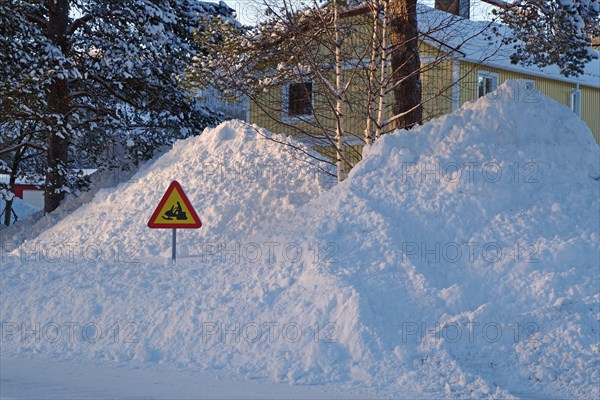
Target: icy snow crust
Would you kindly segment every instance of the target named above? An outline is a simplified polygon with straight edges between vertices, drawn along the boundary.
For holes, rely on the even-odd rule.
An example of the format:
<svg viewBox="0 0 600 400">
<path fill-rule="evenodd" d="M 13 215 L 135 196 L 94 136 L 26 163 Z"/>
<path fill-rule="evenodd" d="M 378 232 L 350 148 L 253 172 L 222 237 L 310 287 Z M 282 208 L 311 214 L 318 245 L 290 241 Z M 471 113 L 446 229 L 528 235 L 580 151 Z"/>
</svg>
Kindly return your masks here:
<svg viewBox="0 0 600 400">
<path fill-rule="evenodd" d="M 98 192 L 94 200 L 4 258 L 1 269 L 2 354 L 70 358 L 78 357 L 138 364 L 157 363 L 182 368 L 218 369 L 230 374 L 298 383 L 339 384 L 341 388 L 394 397 L 501 397 L 596 398 L 600 397 L 599 308 L 599 151 L 588 128 L 567 108 L 541 95 L 519 99 L 519 82 L 507 82 L 498 91 L 415 130 L 386 135 L 365 152 L 365 158 L 342 184 L 326 191 L 322 173 L 303 156 L 262 137 L 282 138 L 233 121 L 182 142 L 133 178 L 134 182 Z M 171 179 L 179 179 L 205 226 L 196 231 L 178 230 L 179 262 L 170 266 L 170 230 L 147 230 L 146 221 Z M 73 254 L 48 261 L 43 249 L 63 243 L 73 243 Z M 39 342 L 19 331 L 23 322 L 28 329 L 40 322 Z M 63 326 L 60 340 L 44 330 L 51 322 Z M 95 242 L 104 256 L 82 255 L 77 251 L 89 248 Z M 64 323 L 79 323 L 72 338 L 68 338 Z M 116 259 L 111 259 L 115 242 L 122 247 Z"/>
</svg>

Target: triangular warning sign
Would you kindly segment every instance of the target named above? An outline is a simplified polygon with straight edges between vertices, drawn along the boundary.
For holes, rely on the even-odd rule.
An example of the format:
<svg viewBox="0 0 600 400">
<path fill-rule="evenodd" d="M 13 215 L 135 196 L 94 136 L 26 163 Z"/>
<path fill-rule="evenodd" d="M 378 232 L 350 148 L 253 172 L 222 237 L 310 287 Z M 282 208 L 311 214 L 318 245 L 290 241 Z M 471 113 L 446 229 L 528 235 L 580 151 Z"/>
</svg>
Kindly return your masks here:
<svg viewBox="0 0 600 400">
<path fill-rule="evenodd" d="M 177 181 L 173 181 L 168 188 L 148 222 L 148 228 L 200 228 L 202 223 L 185 194 L 181 186 Z"/>
</svg>

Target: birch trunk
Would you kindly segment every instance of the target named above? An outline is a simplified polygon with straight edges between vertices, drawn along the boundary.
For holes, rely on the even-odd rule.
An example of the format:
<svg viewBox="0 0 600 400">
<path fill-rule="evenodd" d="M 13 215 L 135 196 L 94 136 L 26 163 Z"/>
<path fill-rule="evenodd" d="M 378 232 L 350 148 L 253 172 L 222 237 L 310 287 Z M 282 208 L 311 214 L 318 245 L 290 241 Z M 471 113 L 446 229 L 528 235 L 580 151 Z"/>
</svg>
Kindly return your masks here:
<svg viewBox="0 0 600 400">
<path fill-rule="evenodd" d="M 389 51 L 388 28 L 389 26 L 390 0 L 383 0 L 383 12 L 381 48 L 380 78 L 378 102 L 378 113 L 376 121 L 376 125 L 375 138 L 377 139 L 381 136 L 384 122 L 386 102 L 385 100 L 387 85 L 387 68 L 389 57 Z"/>
<path fill-rule="evenodd" d="M 375 96 L 377 66 L 379 65 L 381 57 L 379 38 L 379 17 L 380 5 L 379 0 L 375 0 L 373 4 L 372 16 L 373 18 L 373 29 L 371 41 L 371 53 L 369 73 L 368 77 L 369 81 L 369 85 L 367 109 L 366 122 L 364 135 L 366 144 L 371 146 L 373 138 L 373 128 L 375 108 L 376 94 Z"/>
</svg>

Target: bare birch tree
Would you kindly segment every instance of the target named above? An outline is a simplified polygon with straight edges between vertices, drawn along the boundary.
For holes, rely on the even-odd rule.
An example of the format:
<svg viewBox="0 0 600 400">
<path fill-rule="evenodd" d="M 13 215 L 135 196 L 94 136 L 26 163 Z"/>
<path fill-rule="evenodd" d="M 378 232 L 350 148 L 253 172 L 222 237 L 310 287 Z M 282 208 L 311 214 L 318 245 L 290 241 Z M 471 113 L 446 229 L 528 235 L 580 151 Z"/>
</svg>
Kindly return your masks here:
<svg viewBox="0 0 600 400">
<path fill-rule="evenodd" d="M 297 9 L 289 0 L 283 0 L 278 9 L 267 5 L 267 19 L 254 28 L 245 28 L 224 20 L 212 27 L 209 22 L 202 34 L 221 37 L 221 41 L 215 43 L 210 55 L 189 68 L 187 79 L 189 85 L 210 80 L 228 95 L 235 97 L 241 94 L 250 99 L 253 109 L 266 119 L 258 124 L 265 124 L 273 130 L 294 135 L 323 151 L 337 171 L 337 178 L 340 182 L 346 173 L 361 156 L 362 145 L 371 143 L 382 135 L 398 127 L 409 128 L 421 122 L 423 105 L 445 94 L 468 70 L 455 80 L 439 85 L 439 90 L 422 95 L 419 74 L 428 73 L 459 55 L 450 48 L 439 52 L 434 59 L 421 64 L 418 53 L 420 40 L 449 28 L 460 23 L 461 18 L 435 10 L 436 21 L 424 25 L 421 32 L 413 31 L 395 40 L 392 0 L 374 0 L 352 5 L 336 0 L 323 7 L 313 0 L 310 7 Z M 297 89 L 302 82 L 307 82 L 306 104 L 310 109 L 306 114 L 290 118 L 285 101 L 286 87 Z M 409 98 L 402 98 L 399 106 L 398 93 L 410 93 Z M 471 35 L 480 34 L 487 26 L 483 26 Z M 412 18 L 418 18 L 414 7 Z"/>
</svg>

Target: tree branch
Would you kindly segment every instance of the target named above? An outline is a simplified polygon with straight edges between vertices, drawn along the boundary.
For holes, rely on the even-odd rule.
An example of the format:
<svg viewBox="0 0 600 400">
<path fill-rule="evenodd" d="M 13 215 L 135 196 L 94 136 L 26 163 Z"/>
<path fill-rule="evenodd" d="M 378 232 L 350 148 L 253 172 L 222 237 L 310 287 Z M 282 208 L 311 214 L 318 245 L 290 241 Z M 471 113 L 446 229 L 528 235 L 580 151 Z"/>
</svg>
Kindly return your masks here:
<svg viewBox="0 0 600 400">
<path fill-rule="evenodd" d="M 26 14 L 26 19 L 36 24 L 41 28 L 44 30 L 47 28 L 48 21 L 45 19 L 39 16 L 32 14 L 27 13 L 29 14 Z"/>
<path fill-rule="evenodd" d="M 38 145 L 34 144 L 30 142 L 24 142 L 17 145 L 8 148 L 2 149 L 0 149 L 0 155 L 7 154 L 9 153 L 17 150 L 24 147 L 30 147 L 41 151 L 45 151 L 46 149 Z"/>
<path fill-rule="evenodd" d="M 71 35 L 72 34 L 79 28 L 88 22 L 95 18 L 96 17 L 90 14 L 88 14 L 84 16 L 77 19 L 73 21 L 67 29 L 67 35 Z"/>
<path fill-rule="evenodd" d="M 67 102 L 69 103 L 74 100 L 78 98 L 87 97 L 91 97 L 91 95 L 89 92 L 85 91 L 79 91 L 71 94 L 67 97 Z"/>
<path fill-rule="evenodd" d="M 140 104 L 136 103 L 131 99 L 128 98 L 120 93 L 118 93 L 115 89 L 110 86 L 109 82 L 105 81 L 104 79 L 97 76 L 93 76 L 89 78 L 98 83 L 103 87 L 115 97 L 120 100 L 138 109 L 147 109 L 148 105 L 144 106 Z M 147 104 L 151 104 L 156 100 L 154 99 Z"/>
</svg>

